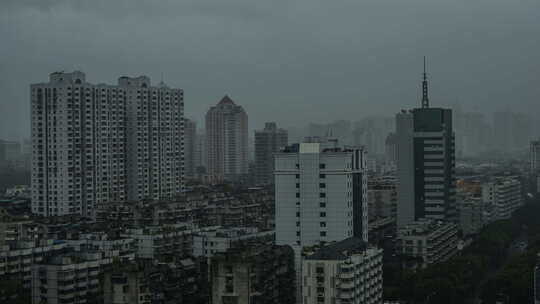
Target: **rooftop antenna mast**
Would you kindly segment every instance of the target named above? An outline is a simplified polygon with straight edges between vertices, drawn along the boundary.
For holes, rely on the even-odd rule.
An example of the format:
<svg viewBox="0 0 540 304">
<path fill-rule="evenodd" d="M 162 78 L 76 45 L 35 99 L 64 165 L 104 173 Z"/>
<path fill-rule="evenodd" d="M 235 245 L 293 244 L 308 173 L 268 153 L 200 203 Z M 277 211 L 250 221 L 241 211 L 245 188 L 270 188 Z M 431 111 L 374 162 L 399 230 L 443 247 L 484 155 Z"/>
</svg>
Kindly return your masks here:
<svg viewBox="0 0 540 304">
<path fill-rule="evenodd" d="M 428 85 L 426 69 L 426 58 L 424 55 L 424 68 L 422 86 L 422 108 L 429 108 L 428 86 Z"/>
</svg>

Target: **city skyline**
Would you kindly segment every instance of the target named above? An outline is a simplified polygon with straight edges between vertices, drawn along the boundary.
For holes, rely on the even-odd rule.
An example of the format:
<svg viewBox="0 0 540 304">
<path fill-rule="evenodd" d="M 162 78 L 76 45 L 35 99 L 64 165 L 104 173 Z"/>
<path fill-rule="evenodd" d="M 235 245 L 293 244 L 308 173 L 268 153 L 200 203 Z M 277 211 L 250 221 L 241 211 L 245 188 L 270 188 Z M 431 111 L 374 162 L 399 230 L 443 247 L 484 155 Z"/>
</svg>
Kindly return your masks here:
<svg viewBox="0 0 540 304">
<path fill-rule="evenodd" d="M 501 0 L 408 0 L 278 1 L 220 0 L 2 0 L 0 6 L 0 248 L 0 303 L 25 304 L 87 303 L 92 304 L 412 304 L 505 304 L 538 302 L 540 286 L 540 109 L 540 39 L 535 38 L 540 24 L 540 1 L 522 0 L 515 3 Z"/>
<path fill-rule="evenodd" d="M 4 72 L 0 77 L 0 139 L 21 139 L 29 136 L 29 110 L 27 86 L 40 80 L 41 75 L 60 70 L 81 70 L 90 75 L 89 81 L 113 82 L 119 71 L 132 76 L 144 74 L 158 80 L 162 77 L 170 87 L 183 87 L 186 92 L 186 113 L 202 126 L 204 113 L 218 97 L 228 94 L 242 102 L 253 122 L 250 134 L 270 116 L 282 127 L 298 126 L 298 115 L 309 121 L 355 120 L 358 115 L 387 113 L 414 106 L 419 97 L 418 82 L 421 78 L 422 55 L 428 57 L 432 74 L 431 93 L 433 100 L 445 108 L 460 102 L 464 110 L 487 112 L 513 110 L 520 112 L 537 109 L 540 90 L 536 83 L 540 42 L 535 38 L 539 11 L 536 1 L 521 1 L 518 5 L 504 1 L 481 1 L 472 3 L 413 0 L 404 5 L 390 0 L 361 3 L 346 2 L 337 4 L 298 1 L 291 3 L 253 5 L 246 0 L 233 0 L 229 6 L 212 0 L 202 5 L 191 1 L 151 3 L 144 1 L 126 11 L 125 2 L 93 1 L 89 2 L 51 1 L 3 1 L 0 22 L 4 48 L 0 49 L 0 66 Z M 163 32 L 175 32 L 175 39 L 169 39 Z M 60 26 L 77 20 L 77 26 L 69 27 Z M 274 104 L 288 104 L 287 111 Z M 324 28 L 319 27 L 319 20 L 326 20 Z M 505 15 L 505 23 L 495 16 Z M 95 30 L 105 34 L 94 36 Z M 122 15 L 122 22 L 117 22 L 118 15 Z"/>
</svg>

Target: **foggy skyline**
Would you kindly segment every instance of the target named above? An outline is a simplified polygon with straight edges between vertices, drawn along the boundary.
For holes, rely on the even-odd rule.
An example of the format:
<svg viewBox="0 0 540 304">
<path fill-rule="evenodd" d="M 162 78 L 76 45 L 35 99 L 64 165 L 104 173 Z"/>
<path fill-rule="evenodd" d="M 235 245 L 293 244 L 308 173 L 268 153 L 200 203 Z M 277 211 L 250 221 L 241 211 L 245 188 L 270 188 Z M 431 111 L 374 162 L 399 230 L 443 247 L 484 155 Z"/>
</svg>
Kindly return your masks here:
<svg viewBox="0 0 540 304">
<path fill-rule="evenodd" d="M 448 106 L 459 102 L 462 109 L 490 114 L 494 111 L 514 108 L 516 112 L 538 111 L 540 98 L 538 79 L 540 72 L 540 2 L 534 0 L 514 1 L 491 0 L 467 1 L 389 0 L 355 1 L 281 0 L 256 3 L 245 0 L 218 1 L 214 0 L 153 1 L 129 0 L 108 1 L 28 0 L 3 0 L 0 5 L 0 139 L 19 139 L 30 136 L 29 87 L 31 83 L 46 82 L 50 72 L 82 70 L 89 82 L 114 84 L 120 76 L 148 75 L 156 85 L 163 74 L 167 86 L 185 89 L 185 113 L 201 126 L 207 109 L 227 94 L 249 114 L 250 132 L 263 127 L 265 121 L 276 121 L 280 127 L 301 127 L 310 122 L 329 122 L 342 119 L 355 121 L 372 114 L 392 116 L 401 109 L 420 106 L 422 57 L 427 55 L 431 107 Z"/>
</svg>

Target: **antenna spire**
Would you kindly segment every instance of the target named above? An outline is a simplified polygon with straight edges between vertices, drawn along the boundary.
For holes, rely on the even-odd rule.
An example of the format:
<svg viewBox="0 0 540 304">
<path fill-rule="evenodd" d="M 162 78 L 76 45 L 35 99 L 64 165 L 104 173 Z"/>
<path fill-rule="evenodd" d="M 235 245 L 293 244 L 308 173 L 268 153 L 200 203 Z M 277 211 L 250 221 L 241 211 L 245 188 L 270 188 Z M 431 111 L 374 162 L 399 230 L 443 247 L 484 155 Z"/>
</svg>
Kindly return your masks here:
<svg viewBox="0 0 540 304">
<path fill-rule="evenodd" d="M 422 86 L 422 108 L 429 108 L 428 86 L 428 85 L 426 69 L 426 59 L 425 55 L 423 59 L 424 64 L 424 68 Z"/>
</svg>

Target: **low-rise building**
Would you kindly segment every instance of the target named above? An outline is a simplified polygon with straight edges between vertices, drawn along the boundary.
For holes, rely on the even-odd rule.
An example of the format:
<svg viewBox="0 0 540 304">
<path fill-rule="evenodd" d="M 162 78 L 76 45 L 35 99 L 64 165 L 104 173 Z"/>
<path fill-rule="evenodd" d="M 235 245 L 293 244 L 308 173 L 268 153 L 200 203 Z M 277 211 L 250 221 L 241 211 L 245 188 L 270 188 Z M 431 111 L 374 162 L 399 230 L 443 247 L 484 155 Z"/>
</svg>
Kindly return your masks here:
<svg viewBox="0 0 540 304">
<path fill-rule="evenodd" d="M 233 248 L 224 253 L 216 253 L 211 259 L 210 265 L 211 295 L 211 303 L 216 304 L 253 304 L 257 303 L 274 304 L 295 304 L 295 285 L 294 254 L 292 248 L 288 246 L 264 245 L 247 244 Z"/>
<path fill-rule="evenodd" d="M 273 239 L 274 235 L 274 231 L 269 231 L 261 232 L 255 227 L 228 228 L 216 227 L 211 228 L 205 228 L 205 229 L 195 233 L 193 237 L 193 255 L 196 257 L 211 257 L 216 253 L 225 252 L 230 248 L 235 246 L 235 243 L 252 239 L 268 237 Z"/>
<path fill-rule="evenodd" d="M 31 197 L 31 188 L 27 185 L 16 185 L 12 187 L 7 189 L 6 190 L 6 196 L 9 197 L 15 197 L 19 198 L 30 199 Z"/>
<path fill-rule="evenodd" d="M 371 247 L 360 239 L 353 237 L 321 247 L 305 248 L 302 270 L 302 303 L 340 304 L 351 303 L 381 304 L 383 300 L 382 295 L 383 291 L 382 278 L 382 249 Z"/>
<path fill-rule="evenodd" d="M 192 252 L 194 226 L 188 223 L 180 223 L 180 224 L 157 226 L 150 226 L 139 228 L 128 229 L 122 236 L 128 238 L 134 239 L 136 243 L 136 258 L 153 259 L 161 261 L 170 261 L 177 257 L 191 256 Z"/>
<path fill-rule="evenodd" d="M 31 289 L 32 299 L 32 304 L 51 304 L 74 303 L 101 303 L 102 293 L 100 286 L 99 279 L 100 271 L 104 266 L 112 263 L 112 259 L 101 259 L 101 253 L 84 252 L 86 253 L 70 253 L 52 256 L 39 263 L 32 266 L 32 285 Z"/>
<path fill-rule="evenodd" d="M 77 240 L 65 240 L 66 243 L 76 251 L 86 251 L 90 250 L 103 252 L 102 253 L 104 257 L 118 257 L 122 260 L 131 260 L 135 259 L 137 244 L 133 238 L 123 237 L 110 237 L 106 232 L 94 232 L 90 233 L 82 233 Z"/>
<path fill-rule="evenodd" d="M 368 183 L 368 213 L 370 222 L 380 218 L 396 218 L 397 214 L 397 193 L 395 180 L 387 177 L 379 177 L 381 178 L 371 179 Z"/>
<path fill-rule="evenodd" d="M 485 225 L 487 225 L 491 220 L 490 204 L 485 204 L 480 198 L 468 197 L 467 198 L 459 199 L 458 205 L 459 219 L 459 226 L 464 236 L 471 235 L 478 233 Z"/>
<path fill-rule="evenodd" d="M 104 273 L 103 281 L 104 304 L 142 304 L 165 303 L 169 304 L 202 303 L 200 299 L 207 295 L 202 294 L 199 289 L 199 273 L 196 263 L 191 259 L 183 259 L 174 263 L 154 263 L 148 260 L 131 261 L 126 263 L 116 265 L 110 270 Z"/>
<path fill-rule="evenodd" d="M 66 250 L 67 246 L 64 242 L 56 242 L 52 240 L 40 240 L 42 241 L 29 240 L 25 241 L 19 240 L 6 245 L 0 246 L 0 281 L 6 281 L 11 280 L 17 283 L 21 283 L 24 288 L 30 288 L 32 275 L 31 270 L 33 264 L 42 262 L 45 259 L 50 256 L 58 255 Z"/>
<path fill-rule="evenodd" d="M 427 219 L 421 219 L 398 229 L 398 242 L 402 255 L 411 259 L 408 266 L 413 267 L 419 266 L 426 267 L 431 264 L 443 262 L 454 256 L 457 252 L 458 236 L 457 238 L 458 229 L 456 224 L 448 222 L 444 222 Z"/>
<path fill-rule="evenodd" d="M 482 200 L 486 203 L 492 204 L 495 209 L 495 214 L 497 219 L 506 219 L 510 218 L 513 212 L 517 209 L 522 206 L 523 203 L 521 189 L 521 183 L 518 178 L 509 176 L 511 177 L 496 177 L 482 185 Z"/>
</svg>

